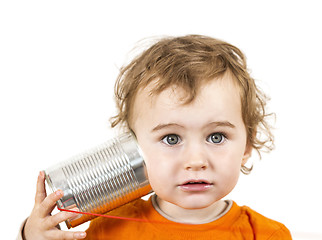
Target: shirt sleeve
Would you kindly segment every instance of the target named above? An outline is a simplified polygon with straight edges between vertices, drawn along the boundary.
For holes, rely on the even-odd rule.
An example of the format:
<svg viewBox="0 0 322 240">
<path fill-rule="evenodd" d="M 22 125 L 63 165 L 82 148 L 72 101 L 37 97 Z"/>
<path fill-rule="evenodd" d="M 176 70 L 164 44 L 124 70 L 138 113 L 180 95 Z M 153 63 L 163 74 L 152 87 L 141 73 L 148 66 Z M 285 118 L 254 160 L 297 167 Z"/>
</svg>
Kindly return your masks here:
<svg viewBox="0 0 322 240">
<path fill-rule="evenodd" d="M 282 228 L 273 233 L 268 239 L 269 240 L 276 240 L 280 239 L 287 240 L 292 240 L 292 237 L 290 232 L 283 224 Z"/>
<path fill-rule="evenodd" d="M 16 236 L 16 240 L 25 240 L 23 237 L 23 230 L 25 226 L 26 222 L 28 218 L 26 218 L 22 223 L 20 226 L 17 237 Z"/>
</svg>

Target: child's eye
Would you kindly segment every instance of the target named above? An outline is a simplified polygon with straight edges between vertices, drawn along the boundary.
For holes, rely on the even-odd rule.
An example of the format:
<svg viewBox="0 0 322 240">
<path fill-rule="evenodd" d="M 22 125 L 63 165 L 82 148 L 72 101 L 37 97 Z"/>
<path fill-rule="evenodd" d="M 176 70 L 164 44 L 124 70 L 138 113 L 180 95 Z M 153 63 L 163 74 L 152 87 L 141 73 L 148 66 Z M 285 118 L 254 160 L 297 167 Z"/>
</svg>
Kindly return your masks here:
<svg viewBox="0 0 322 240">
<path fill-rule="evenodd" d="M 214 133 L 210 135 L 209 135 L 207 139 L 207 141 L 213 143 L 218 144 L 222 143 L 225 139 L 225 138 L 224 134 L 220 133 Z"/>
<path fill-rule="evenodd" d="M 168 145 L 173 145 L 178 144 L 181 140 L 179 136 L 175 134 L 169 134 L 162 138 L 162 142 L 163 142 Z"/>
</svg>

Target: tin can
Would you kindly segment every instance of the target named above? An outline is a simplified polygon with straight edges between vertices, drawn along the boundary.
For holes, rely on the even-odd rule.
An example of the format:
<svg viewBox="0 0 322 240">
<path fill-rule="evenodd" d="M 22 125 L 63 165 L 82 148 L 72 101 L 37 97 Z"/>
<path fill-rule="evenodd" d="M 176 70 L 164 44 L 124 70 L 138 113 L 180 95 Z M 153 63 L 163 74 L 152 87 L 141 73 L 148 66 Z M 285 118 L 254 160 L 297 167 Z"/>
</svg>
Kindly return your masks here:
<svg viewBox="0 0 322 240">
<path fill-rule="evenodd" d="M 64 192 L 64 196 L 57 201 L 57 206 L 62 209 L 76 209 L 80 212 L 88 212 L 96 214 L 104 214 L 113 209 L 146 195 L 151 192 L 151 188 L 148 179 L 145 165 L 143 157 L 133 133 L 125 133 L 86 153 L 81 154 L 67 161 L 58 164 L 46 170 L 45 171 L 46 182 L 52 191 L 60 189 Z M 68 228 L 75 227 L 96 217 L 84 214 L 79 214 L 77 217 L 67 220 L 66 224 Z"/>
</svg>

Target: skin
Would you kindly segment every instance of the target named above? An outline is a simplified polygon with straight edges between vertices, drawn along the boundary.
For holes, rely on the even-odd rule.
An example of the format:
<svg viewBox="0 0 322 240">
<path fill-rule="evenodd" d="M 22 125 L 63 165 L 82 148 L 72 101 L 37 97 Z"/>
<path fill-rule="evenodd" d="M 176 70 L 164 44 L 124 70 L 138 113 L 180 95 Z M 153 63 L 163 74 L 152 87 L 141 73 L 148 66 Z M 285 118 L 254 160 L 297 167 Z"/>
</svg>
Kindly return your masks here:
<svg viewBox="0 0 322 240">
<path fill-rule="evenodd" d="M 171 87 L 165 90 L 158 95 L 151 98 L 150 93 L 153 84 L 141 90 L 136 97 L 134 104 L 130 125 L 136 136 L 139 144 L 144 154 L 150 183 L 158 197 L 157 201 L 162 211 L 173 219 L 195 224 L 211 220 L 223 211 L 226 205 L 220 199 L 230 193 L 238 181 L 241 165 L 246 163 L 251 154 L 252 147 L 248 146 L 245 126 L 242 119 L 239 90 L 230 74 L 226 74 L 220 79 L 215 79 L 204 85 L 195 99 L 192 103 L 183 105 L 182 100 L 186 94 L 181 88 Z M 184 184 L 190 181 L 195 182 L 205 182 L 201 184 Z"/>
</svg>

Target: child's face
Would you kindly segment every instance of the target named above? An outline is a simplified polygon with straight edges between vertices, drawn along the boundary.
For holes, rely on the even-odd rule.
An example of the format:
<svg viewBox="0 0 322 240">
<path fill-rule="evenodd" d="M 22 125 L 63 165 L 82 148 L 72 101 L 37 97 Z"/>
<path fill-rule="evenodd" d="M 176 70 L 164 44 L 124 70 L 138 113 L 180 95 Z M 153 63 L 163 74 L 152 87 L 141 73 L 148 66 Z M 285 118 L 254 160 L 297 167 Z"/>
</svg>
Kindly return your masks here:
<svg viewBox="0 0 322 240">
<path fill-rule="evenodd" d="M 241 102 L 238 88 L 233 82 L 229 74 L 225 74 L 222 78 L 215 80 L 204 85 L 194 101 L 187 105 L 183 105 L 181 100 L 184 95 L 182 89 L 170 88 L 153 97 L 149 95 L 152 85 L 140 91 L 136 97 L 133 109 L 133 119 L 131 126 L 136 135 L 139 144 L 143 152 L 151 186 L 160 199 L 186 209 L 198 209 L 208 207 L 225 196 L 233 189 L 237 182 L 242 164 L 246 162 L 251 153 L 251 147 L 247 146 L 246 130 L 242 119 L 241 108 Z"/>
</svg>

